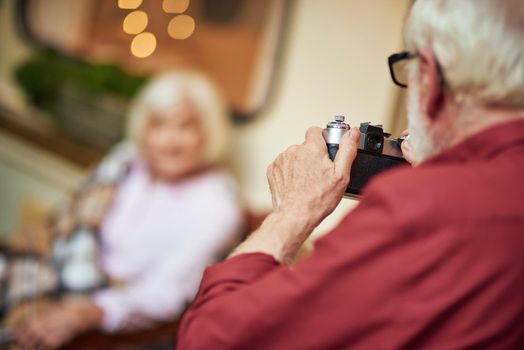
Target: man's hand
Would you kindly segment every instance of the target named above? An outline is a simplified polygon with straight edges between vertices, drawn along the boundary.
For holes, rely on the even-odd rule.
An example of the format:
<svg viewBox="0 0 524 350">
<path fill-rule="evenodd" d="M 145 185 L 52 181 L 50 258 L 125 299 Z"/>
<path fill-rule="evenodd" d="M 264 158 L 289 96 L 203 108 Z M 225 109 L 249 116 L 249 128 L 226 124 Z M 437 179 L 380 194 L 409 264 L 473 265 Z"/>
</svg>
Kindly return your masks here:
<svg viewBox="0 0 524 350">
<path fill-rule="evenodd" d="M 55 349 L 67 343 L 77 335 L 90 329 L 96 328 L 100 324 L 102 317 L 102 311 L 87 299 L 83 298 L 75 298 L 66 300 L 55 305 L 45 313 L 34 315 L 25 323 L 17 333 L 19 344 L 25 349 Z"/>
<path fill-rule="evenodd" d="M 267 175 L 272 195 L 274 211 L 283 211 L 297 215 L 303 220 L 309 221 L 312 228 L 316 227 L 320 222 L 336 208 L 342 198 L 349 181 L 349 176 L 352 163 L 356 155 L 358 139 L 360 134 L 357 129 L 344 135 L 341 141 L 338 152 L 334 161 L 330 160 L 322 133 L 322 129 L 314 127 L 308 130 L 304 144 L 292 146 L 279 156 L 268 168 Z"/>
<path fill-rule="evenodd" d="M 351 166 L 356 156 L 358 143 L 360 135 L 358 129 L 353 129 L 345 134 L 341 140 L 338 153 L 333 163 L 329 158 L 325 141 L 322 135 L 322 129 L 314 127 L 308 130 L 304 144 L 292 146 L 278 157 L 268 168 L 267 175 L 273 199 L 273 213 L 269 215 L 260 228 L 235 250 L 231 256 L 247 253 L 260 252 L 272 255 L 278 260 L 286 263 L 291 261 L 302 244 L 321 221 L 334 210 L 342 198 L 349 181 Z"/>
</svg>

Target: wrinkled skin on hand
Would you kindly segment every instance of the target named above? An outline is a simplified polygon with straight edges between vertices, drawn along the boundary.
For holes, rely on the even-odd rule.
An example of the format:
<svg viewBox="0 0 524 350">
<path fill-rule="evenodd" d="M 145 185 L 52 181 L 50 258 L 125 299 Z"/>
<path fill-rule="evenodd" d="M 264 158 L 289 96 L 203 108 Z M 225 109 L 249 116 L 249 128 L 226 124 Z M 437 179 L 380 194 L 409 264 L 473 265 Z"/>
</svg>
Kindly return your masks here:
<svg viewBox="0 0 524 350">
<path fill-rule="evenodd" d="M 356 129 L 345 133 L 341 140 L 335 160 L 331 161 L 328 154 L 327 147 L 320 128 L 314 127 L 307 131 L 305 143 L 292 146 L 277 157 L 267 170 L 267 176 L 272 196 L 273 210 L 258 229 L 252 234 L 231 254 L 230 258 L 238 255 L 257 252 L 272 255 L 276 260 L 286 264 L 291 264 L 300 247 L 318 224 L 337 207 L 343 196 L 349 180 L 351 166 L 356 156 L 360 132 Z"/>
<path fill-rule="evenodd" d="M 310 222 L 313 227 L 317 225 L 336 208 L 342 198 L 348 183 L 351 166 L 356 155 L 360 134 L 357 129 L 352 130 L 344 135 L 340 143 L 339 150 L 334 161 L 330 160 L 322 133 L 322 129 L 314 127 L 307 131 L 305 142 L 300 145 L 294 145 L 278 156 L 274 162 L 268 167 L 267 175 L 272 195 L 274 212 L 282 211 L 293 213 Z"/>
</svg>

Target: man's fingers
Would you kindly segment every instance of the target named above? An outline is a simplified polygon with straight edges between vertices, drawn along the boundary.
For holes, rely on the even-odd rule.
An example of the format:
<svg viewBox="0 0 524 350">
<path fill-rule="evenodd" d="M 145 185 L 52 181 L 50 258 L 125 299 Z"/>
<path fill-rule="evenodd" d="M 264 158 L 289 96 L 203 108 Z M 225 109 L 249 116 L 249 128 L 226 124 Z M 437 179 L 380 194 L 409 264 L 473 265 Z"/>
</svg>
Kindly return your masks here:
<svg viewBox="0 0 524 350">
<path fill-rule="evenodd" d="M 409 140 L 406 140 L 402 142 L 401 147 L 402 152 L 405 159 L 412 165 L 416 165 L 416 160 L 413 153 Z"/>
<path fill-rule="evenodd" d="M 334 163 L 336 173 L 342 175 L 349 174 L 353 162 L 357 152 L 358 144 L 360 137 L 360 133 L 358 128 L 352 128 L 350 131 L 345 133 L 342 138 L 339 145 L 339 149 L 335 158 Z M 327 157 L 327 148 L 322 133 L 322 129 L 318 127 L 312 127 L 307 130 L 306 137 L 306 143 L 312 143 L 322 148 L 325 152 Z"/>
<path fill-rule="evenodd" d="M 312 143 L 316 145 L 318 145 L 325 148 L 326 146 L 325 141 L 323 137 L 323 132 L 321 128 L 317 127 L 311 127 L 307 130 L 306 135 L 306 143 Z"/>
<path fill-rule="evenodd" d="M 360 133 L 358 128 L 353 128 L 348 132 L 346 132 L 343 136 L 340 141 L 339 148 L 334 161 L 335 172 L 340 175 L 349 175 L 351 168 L 353 162 L 356 156 L 358 147 L 358 143 L 360 138 Z"/>
</svg>

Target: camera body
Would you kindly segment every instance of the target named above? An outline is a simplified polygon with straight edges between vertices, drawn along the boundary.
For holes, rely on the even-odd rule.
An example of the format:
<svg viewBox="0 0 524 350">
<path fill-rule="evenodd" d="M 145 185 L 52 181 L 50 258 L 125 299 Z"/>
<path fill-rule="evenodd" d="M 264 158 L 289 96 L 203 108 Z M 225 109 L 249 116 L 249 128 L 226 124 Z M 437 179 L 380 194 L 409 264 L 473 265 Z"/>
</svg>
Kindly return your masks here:
<svg viewBox="0 0 524 350">
<path fill-rule="evenodd" d="M 400 147 L 403 139 L 390 139 L 390 134 L 384 132 L 381 125 L 372 125 L 369 123 L 361 123 L 359 131 L 361 135 L 356 157 L 353 163 L 350 175 L 350 181 L 345 193 L 346 197 L 358 198 L 363 188 L 369 181 L 374 176 L 388 169 L 408 164 L 404 158 Z M 334 160 L 339 147 L 340 140 L 345 132 L 349 130 L 350 126 L 344 122 L 345 116 L 336 116 L 335 121 L 328 123 L 322 134 L 326 142 L 330 159 Z"/>
</svg>

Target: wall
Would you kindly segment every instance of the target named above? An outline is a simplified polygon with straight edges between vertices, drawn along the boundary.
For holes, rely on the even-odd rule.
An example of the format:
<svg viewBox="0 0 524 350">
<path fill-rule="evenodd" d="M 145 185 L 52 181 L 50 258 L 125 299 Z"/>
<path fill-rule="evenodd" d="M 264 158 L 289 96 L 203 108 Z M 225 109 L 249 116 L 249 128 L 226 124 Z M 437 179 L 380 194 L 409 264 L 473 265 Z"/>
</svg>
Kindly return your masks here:
<svg viewBox="0 0 524 350">
<path fill-rule="evenodd" d="M 12 137 L 0 131 L 0 235 L 10 233 L 18 227 L 18 222 L 21 216 L 19 209 L 28 204 L 38 205 L 49 208 L 57 206 L 64 202 L 68 193 L 73 189 L 83 176 L 83 172 L 72 165 L 50 154 Z"/>
<path fill-rule="evenodd" d="M 356 125 L 362 121 L 368 121 L 391 125 L 390 118 L 396 102 L 397 91 L 390 80 L 386 60 L 387 56 L 401 47 L 401 23 L 410 1 L 372 0 L 295 0 L 281 62 L 269 105 L 254 122 L 236 128 L 234 136 L 233 165 L 241 181 L 241 192 L 248 206 L 255 210 L 269 211 L 271 200 L 265 179 L 266 167 L 278 154 L 294 143 L 302 142 L 305 131 L 312 125 L 323 126 L 336 114 L 347 114 L 350 124 Z M 62 198 L 67 189 L 35 178 L 30 180 L 13 172 L 12 164 L 7 164 L 0 159 L 0 206 L 1 210 L 0 221 L 11 214 L 23 194 L 34 194 L 52 203 Z M 326 221 L 319 231 L 325 231 L 334 225 L 355 203 L 345 199 L 333 216 Z M 45 163 L 35 159 L 33 169 L 45 167 Z M 81 169 L 73 169 L 70 164 L 62 162 L 63 166 L 79 174 Z M 3 193 L 8 187 L 10 192 L 7 196 Z M 39 150 L 33 149 L 36 155 Z"/>
</svg>

